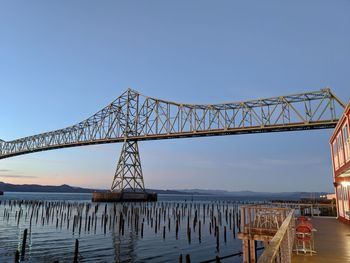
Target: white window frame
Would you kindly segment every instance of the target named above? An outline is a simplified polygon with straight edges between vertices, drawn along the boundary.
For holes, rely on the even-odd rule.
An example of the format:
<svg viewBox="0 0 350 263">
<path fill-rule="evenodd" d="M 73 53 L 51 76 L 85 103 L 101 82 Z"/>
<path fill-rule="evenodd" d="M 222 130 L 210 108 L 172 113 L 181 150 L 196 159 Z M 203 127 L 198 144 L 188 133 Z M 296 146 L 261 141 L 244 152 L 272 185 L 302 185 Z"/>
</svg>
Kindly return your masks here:
<svg viewBox="0 0 350 263">
<path fill-rule="evenodd" d="M 343 138 L 345 150 L 345 159 L 346 161 L 350 160 L 350 146 L 349 129 L 348 124 L 344 124 L 342 128 L 343 132 L 344 138 Z M 344 136 L 347 135 L 347 138 Z"/>
<path fill-rule="evenodd" d="M 343 197 L 344 195 L 343 199 L 344 201 L 348 201 L 348 190 L 347 186 L 343 186 Z"/>
<path fill-rule="evenodd" d="M 340 167 L 344 165 L 345 161 L 343 149 L 344 144 L 343 146 L 343 142 L 342 133 L 341 131 L 337 137 L 337 146 L 338 150 L 339 164 Z"/>
<path fill-rule="evenodd" d="M 336 171 L 339 167 L 338 149 L 338 145 L 337 138 L 336 138 L 333 143 L 332 145 L 333 149 L 333 153 L 334 163 L 335 169 Z"/>
</svg>

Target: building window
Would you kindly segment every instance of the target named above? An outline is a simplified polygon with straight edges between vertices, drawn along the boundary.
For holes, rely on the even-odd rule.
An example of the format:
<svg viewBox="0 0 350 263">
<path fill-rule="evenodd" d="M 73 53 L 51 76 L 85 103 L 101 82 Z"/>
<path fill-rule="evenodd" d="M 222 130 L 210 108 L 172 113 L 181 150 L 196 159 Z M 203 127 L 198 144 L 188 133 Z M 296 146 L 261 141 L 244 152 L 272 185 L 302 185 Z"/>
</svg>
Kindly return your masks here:
<svg viewBox="0 0 350 263">
<path fill-rule="evenodd" d="M 342 138 L 340 134 L 338 137 L 338 150 L 341 151 L 342 147 Z"/>
<path fill-rule="evenodd" d="M 339 160 L 339 164 L 341 167 L 344 163 L 344 160 L 343 147 L 342 134 L 340 133 L 337 138 L 338 146 L 338 152 Z"/>
<path fill-rule="evenodd" d="M 343 132 L 345 148 L 345 159 L 348 160 L 350 159 L 350 147 L 349 136 L 348 125 L 345 125 L 343 128 Z"/>
<path fill-rule="evenodd" d="M 343 191 L 344 195 L 343 193 L 344 199 L 344 201 L 347 201 L 348 199 L 348 190 L 346 186 L 343 187 Z"/>
<path fill-rule="evenodd" d="M 338 200 L 342 200 L 341 193 L 341 186 L 337 188 L 337 190 Z"/>
<path fill-rule="evenodd" d="M 336 139 L 333 143 L 333 154 L 334 166 L 336 170 L 339 166 L 338 159 L 338 152 Z"/>
</svg>

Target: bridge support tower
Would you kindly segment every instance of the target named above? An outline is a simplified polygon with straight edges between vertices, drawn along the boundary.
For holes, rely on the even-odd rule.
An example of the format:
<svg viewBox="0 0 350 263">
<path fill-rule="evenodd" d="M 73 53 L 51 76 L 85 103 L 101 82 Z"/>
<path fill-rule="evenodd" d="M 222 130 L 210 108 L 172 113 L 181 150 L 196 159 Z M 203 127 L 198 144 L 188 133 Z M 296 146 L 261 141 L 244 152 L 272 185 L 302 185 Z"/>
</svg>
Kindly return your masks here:
<svg viewBox="0 0 350 263">
<path fill-rule="evenodd" d="M 93 194 L 92 201 L 109 202 L 122 202 L 126 201 L 130 202 L 135 201 L 135 202 L 146 201 L 157 201 L 157 193 L 150 193 L 145 190 L 141 163 L 137 141 L 129 140 L 125 140 L 122 149 L 117 166 L 113 181 L 109 192 L 94 192 Z"/>
</svg>

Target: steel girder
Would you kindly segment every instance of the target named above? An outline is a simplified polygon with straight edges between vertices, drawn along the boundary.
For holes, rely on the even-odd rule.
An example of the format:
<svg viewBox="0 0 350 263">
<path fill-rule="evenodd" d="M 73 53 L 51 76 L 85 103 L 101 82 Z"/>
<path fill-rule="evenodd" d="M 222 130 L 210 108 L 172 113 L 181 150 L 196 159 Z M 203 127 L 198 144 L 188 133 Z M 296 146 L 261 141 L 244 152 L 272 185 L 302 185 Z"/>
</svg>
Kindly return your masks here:
<svg viewBox="0 0 350 263">
<path fill-rule="evenodd" d="M 195 104 L 182 104 L 158 99 L 145 96 L 136 91 L 129 89 L 107 106 L 89 118 L 75 125 L 62 129 L 9 141 L 0 141 L 0 159 L 23 154 L 54 149 L 94 144 L 144 140 L 166 139 L 188 137 L 221 135 L 301 130 L 331 128 L 335 126 L 345 106 L 328 88 L 317 91 L 291 95 L 232 103 L 199 105 Z"/>
</svg>

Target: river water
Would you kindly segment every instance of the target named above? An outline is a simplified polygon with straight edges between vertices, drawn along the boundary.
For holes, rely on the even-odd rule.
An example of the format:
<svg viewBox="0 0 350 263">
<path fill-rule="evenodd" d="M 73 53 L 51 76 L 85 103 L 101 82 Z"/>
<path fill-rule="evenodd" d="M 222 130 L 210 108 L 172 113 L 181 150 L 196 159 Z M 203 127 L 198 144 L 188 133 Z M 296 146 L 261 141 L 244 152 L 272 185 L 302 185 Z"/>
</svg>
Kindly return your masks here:
<svg viewBox="0 0 350 263">
<path fill-rule="evenodd" d="M 237 237 L 239 221 L 239 205 L 246 202 L 264 201 L 260 198 L 245 198 L 222 196 L 190 195 L 158 195 L 159 201 L 154 203 L 110 204 L 90 202 L 92 194 L 33 193 L 5 193 L 0 199 L 0 262 L 14 262 L 16 249 L 21 252 L 24 229 L 28 230 L 24 259 L 27 262 L 73 262 L 75 240 L 79 241 L 78 262 L 178 262 L 182 253 L 184 263 L 187 253 L 190 257 L 192 262 L 201 262 L 232 254 L 241 251 L 242 243 Z M 242 257 L 236 255 L 220 262 L 242 262 Z"/>
</svg>

